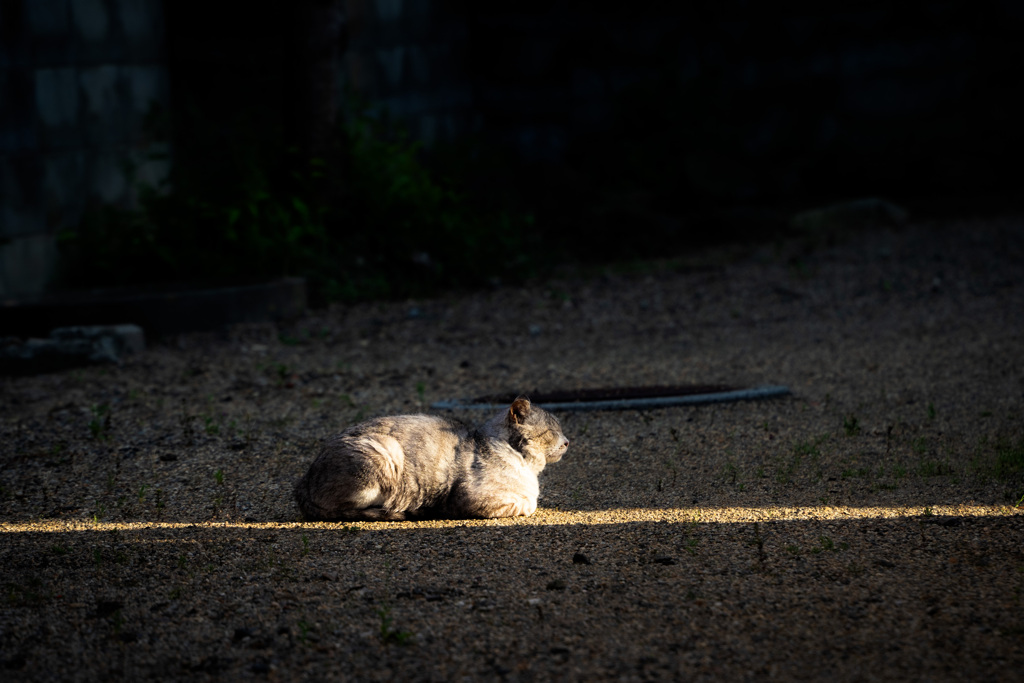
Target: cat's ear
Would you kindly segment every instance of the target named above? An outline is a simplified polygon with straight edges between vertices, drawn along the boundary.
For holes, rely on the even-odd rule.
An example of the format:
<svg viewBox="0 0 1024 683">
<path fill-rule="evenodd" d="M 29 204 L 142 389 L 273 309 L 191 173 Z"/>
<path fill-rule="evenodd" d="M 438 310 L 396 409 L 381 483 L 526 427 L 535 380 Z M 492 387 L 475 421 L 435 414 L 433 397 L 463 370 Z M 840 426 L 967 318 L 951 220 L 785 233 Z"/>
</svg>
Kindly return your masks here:
<svg viewBox="0 0 1024 683">
<path fill-rule="evenodd" d="M 531 409 L 530 401 L 526 398 L 520 397 L 515 400 L 510 407 L 509 412 L 509 421 L 515 424 L 520 424 L 524 422 L 529 414 Z"/>
</svg>

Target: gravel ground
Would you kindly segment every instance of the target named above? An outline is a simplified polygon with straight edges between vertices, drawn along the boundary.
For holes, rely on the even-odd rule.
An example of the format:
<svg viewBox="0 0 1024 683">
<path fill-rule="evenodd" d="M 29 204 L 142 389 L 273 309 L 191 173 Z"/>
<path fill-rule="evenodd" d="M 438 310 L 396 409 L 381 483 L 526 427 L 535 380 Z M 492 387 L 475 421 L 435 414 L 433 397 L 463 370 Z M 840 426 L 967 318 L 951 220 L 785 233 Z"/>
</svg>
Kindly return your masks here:
<svg viewBox="0 0 1024 683">
<path fill-rule="evenodd" d="M 195 680 L 749 680 L 1019 680 L 1024 666 L 1024 515 L 1017 505 L 1024 493 L 1024 220 L 1013 217 L 864 233 L 832 245 L 796 241 L 758 249 L 705 251 L 686 259 L 425 301 L 361 305 L 318 312 L 286 328 L 248 325 L 220 335 L 186 335 L 155 346 L 117 368 L 91 368 L 31 378 L 0 379 L 0 567 L 0 678 L 19 681 L 140 679 Z M 559 415 L 571 445 L 565 459 L 543 472 L 540 508 L 533 517 L 502 520 L 335 524 L 301 522 L 290 492 L 323 437 L 371 415 L 424 411 L 432 400 L 497 393 L 669 383 L 791 386 L 790 398 L 725 405 Z"/>
</svg>

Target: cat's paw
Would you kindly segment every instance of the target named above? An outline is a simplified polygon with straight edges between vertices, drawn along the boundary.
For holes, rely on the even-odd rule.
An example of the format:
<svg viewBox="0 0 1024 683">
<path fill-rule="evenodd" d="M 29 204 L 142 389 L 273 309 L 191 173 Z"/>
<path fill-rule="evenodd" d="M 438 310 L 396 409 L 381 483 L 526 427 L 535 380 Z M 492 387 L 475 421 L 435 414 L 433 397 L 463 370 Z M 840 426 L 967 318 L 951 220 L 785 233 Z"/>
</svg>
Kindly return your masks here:
<svg viewBox="0 0 1024 683">
<path fill-rule="evenodd" d="M 536 500 L 524 497 L 516 497 L 511 499 L 507 500 L 493 508 L 488 516 L 493 518 L 497 518 L 521 516 L 527 516 L 531 515 L 536 511 L 537 505 Z"/>
</svg>

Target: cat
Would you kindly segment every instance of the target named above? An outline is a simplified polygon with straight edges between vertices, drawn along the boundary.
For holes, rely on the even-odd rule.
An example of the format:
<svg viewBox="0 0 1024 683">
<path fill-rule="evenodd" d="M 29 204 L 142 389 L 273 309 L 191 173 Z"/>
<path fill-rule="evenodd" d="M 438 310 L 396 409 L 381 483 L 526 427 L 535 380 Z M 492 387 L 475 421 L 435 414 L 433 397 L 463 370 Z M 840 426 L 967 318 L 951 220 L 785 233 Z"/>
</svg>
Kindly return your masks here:
<svg viewBox="0 0 1024 683">
<path fill-rule="evenodd" d="M 569 445 L 555 416 L 519 397 L 505 410 L 475 429 L 457 421 L 424 414 L 382 417 L 359 424 L 328 440 L 294 491 L 301 513 L 310 520 L 397 520 L 446 517 L 451 518 L 493 518 L 531 515 L 536 511 L 539 488 L 537 476 L 547 464 L 561 460 Z"/>
</svg>

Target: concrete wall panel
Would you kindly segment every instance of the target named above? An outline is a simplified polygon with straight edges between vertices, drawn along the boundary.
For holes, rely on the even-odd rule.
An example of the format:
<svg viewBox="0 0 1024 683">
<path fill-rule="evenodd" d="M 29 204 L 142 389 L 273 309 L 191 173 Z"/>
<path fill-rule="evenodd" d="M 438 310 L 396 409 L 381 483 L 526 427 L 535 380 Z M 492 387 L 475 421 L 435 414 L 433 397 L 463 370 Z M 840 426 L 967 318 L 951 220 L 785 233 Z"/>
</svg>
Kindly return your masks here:
<svg viewBox="0 0 1024 683">
<path fill-rule="evenodd" d="M 163 54 L 163 6 L 161 0 L 11 0 L 0 5 L 0 239 L 0 296 L 39 292 L 55 270 L 56 234 L 76 227 L 86 207 L 105 201 L 125 206 L 136 200 L 136 192 L 124 170 L 135 164 L 137 177 L 157 185 L 167 173 L 167 161 L 148 161 L 143 121 L 152 104 L 168 104 L 168 86 Z"/>
</svg>

